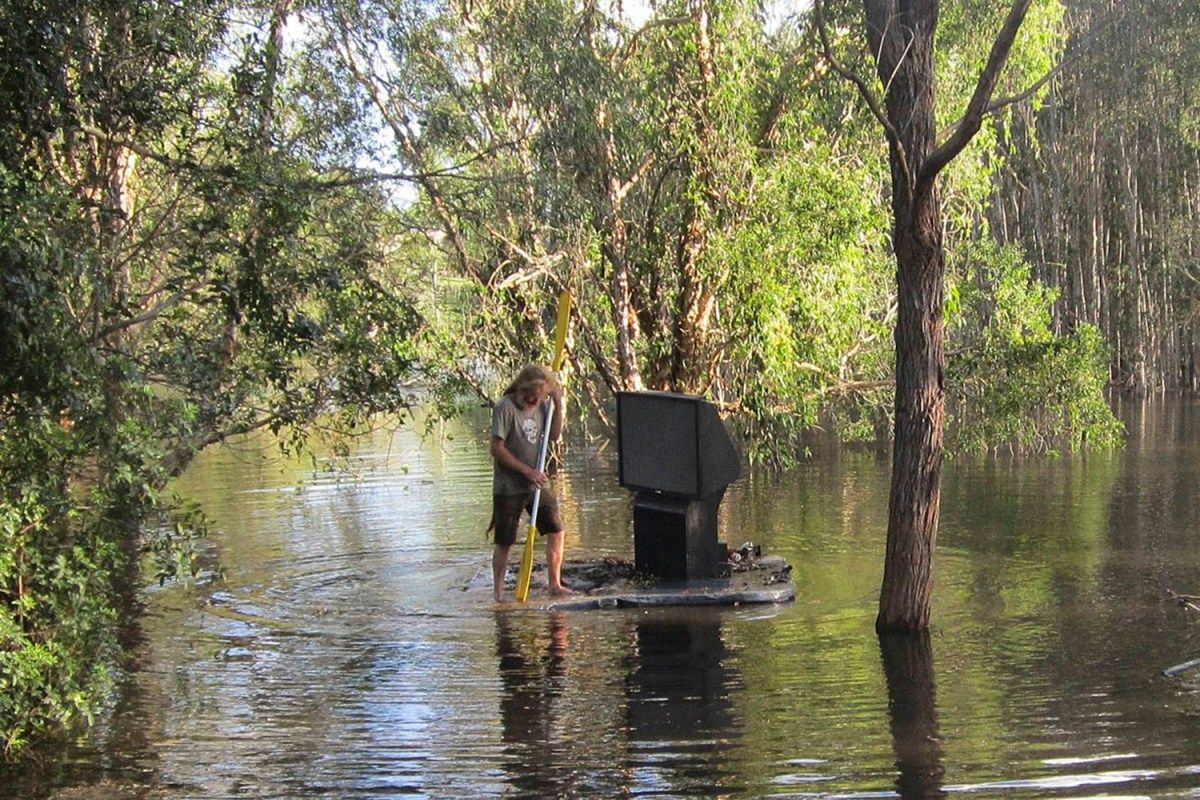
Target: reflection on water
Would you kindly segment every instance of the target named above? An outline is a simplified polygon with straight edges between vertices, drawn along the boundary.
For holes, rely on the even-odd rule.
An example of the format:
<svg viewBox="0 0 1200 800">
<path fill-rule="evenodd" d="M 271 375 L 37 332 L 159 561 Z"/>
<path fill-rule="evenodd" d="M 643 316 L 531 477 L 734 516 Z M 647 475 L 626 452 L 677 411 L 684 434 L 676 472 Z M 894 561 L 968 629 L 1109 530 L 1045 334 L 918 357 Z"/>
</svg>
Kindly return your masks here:
<svg viewBox="0 0 1200 800">
<path fill-rule="evenodd" d="M 658 787 L 674 793 L 708 797 L 737 792 L 736 777 L 726 760 L 727 754 L 738 748 L 741 724 L 735 713 L 733 695 L 738 680 L 729 665 L 730 655 L 722 639 L 720 617 L 712 614 L 711 613 L 663 612 L 635 623 L 626 684 L 626 712 L 630 750 L 631 787 Z"/>
<path fill-rule="evenodd" d="M 551 757 L 562 745 L 555 733 L 555 715 L 564 712 L 555 702 L 563 693 L 566 682 L 569 639 L 569 618 L 564 612 L 549 613 L 545 630 L 527 637 L 512 613 L 496 613 L 496 650 L 502 690 L 499 709 L 504 743 L 503 761 L 511 786 L 522 796 L 564 797 L 572 792 L 571 770 L 564 769 L 560 760 Z"/>
<path fill-rule="evenodd" d="M 549 614 L 520 608 L 496 612 L 486 589 L 468 589 L 491 555 L 483 533 L 490 509 L 490 468 L 482 426 L 447 426 L 447 438 L 424 442 L 407 432 L 373 441 L 354 454 L 351 472 L 271 458 L 269 447 L 248 443 L 207 453 L 181 479 L 180 490 L 199 500 L 216 525 L 210 558 L 227 568 L 223 581 L 148 589 L 135 660 L 114 709 L 92 736 L 38 768 L 11 769 L 0 796 L 96 798 L 327 797 L 947 797 L 1200 797 L 1200 670 L 1169 680 L 1159 670 L 1200 655 L 1200 623 L 1168 600 L 1165 589 L 1200 594 L 1200 435 L 1200 415 L 1186 403 L 1124 410 L 1132 438 L 1124 451 L 1047 459 L 958 459 L 944 470 L 933 631 L 927 636 L 878 639 L 873 630 L 886 524 L 888 459 L 862 453 L 834 453 L 782 475 L 753 473 L 732 487 L 722 507 L 721 537 L 735 546 L 752 539 L 793 563 L 797 602 L 777 608 L 618 610 Z M 610 452 L 574 446 L 558 479 L 570 558 L 631 555 L 630 497 L 617 486 Z"/>
<path fill-rule="evenodd" d="M 928 633 L 911 634 L 889 634 L 878 637 L 887 686 L 889 716 L 898 773 L 896 784 L 899 795 L 905 798 L 939 798 L 947 796 L 942 786 L 945 772 L 938 720 L 932 646 Z"/>
</svg>

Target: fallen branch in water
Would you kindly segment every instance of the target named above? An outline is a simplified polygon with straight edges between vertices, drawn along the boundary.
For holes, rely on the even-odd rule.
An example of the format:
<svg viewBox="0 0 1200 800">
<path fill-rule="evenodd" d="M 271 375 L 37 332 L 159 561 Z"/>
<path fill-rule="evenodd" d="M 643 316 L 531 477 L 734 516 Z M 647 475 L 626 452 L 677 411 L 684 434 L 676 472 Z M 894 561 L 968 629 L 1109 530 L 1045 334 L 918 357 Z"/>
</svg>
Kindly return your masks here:
<svg viewBox="0 0 1200 800">
<path fill-rule="evenodd" d="M 1172 666 L 1162 670 L 1162 674 L 1167 677 L 1174 677 L 1193 668 L 1200 666 L 1200 659 L 1196 659 Z"/>
<path fill-rule="evenodd" d="M 1180 594 L 1168 589 L 1168 593 L 1177 604 L 1192 611 L 1200 613 L 1200 596 Z M 1200 659 L 1195 659 L 1166 668 L 1161 673 L 1167 677 L 1175 677 L 1189 670 L 1200 666 Z"/>
<path fill-rule="evenodd" d="M 1177 604 L 1190 610 L 1195 612 L 1200 613 L 1200 596 L 1194 595 L 1188 595 L 1180 594 L 1168 589 L 1167 592 Z"/>
</svg>

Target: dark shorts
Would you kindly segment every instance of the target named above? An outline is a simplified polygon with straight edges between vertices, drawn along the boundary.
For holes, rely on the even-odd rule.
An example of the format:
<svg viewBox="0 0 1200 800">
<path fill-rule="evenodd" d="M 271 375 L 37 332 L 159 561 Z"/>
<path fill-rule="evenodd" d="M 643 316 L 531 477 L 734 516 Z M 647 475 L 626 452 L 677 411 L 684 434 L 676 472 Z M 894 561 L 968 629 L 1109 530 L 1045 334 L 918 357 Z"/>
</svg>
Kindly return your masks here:
<svg viewBox="0 0 1200 800">
<path fill-rule="evenodd" d="M 492 523 L 495 545 L 510 546 L 516 541 L 517 532 L 523 511 L 531 511 L 533 497 L 532 493 L 518 495 L 493 495 L 493 508 Z M 562 531 L 563 527 L 556 499 L 551 491 L 543 489 L 540 497 L 537 524 L 538 532 L 545 535 Z"/>
</svg>

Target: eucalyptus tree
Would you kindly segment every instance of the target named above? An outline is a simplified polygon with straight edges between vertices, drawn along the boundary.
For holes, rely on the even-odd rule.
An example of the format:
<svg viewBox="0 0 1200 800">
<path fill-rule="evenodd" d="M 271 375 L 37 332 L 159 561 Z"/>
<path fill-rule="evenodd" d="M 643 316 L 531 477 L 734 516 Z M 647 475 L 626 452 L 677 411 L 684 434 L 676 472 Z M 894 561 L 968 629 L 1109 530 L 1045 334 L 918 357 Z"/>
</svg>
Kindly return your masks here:
<svg viewBox="0 0 1200 800">
<path fill-rule="evenodd" d="M 938 528 L 945 394 L 944 310 L 945 266 L 943 207 L 938 180 L 944 169 L 967 147 L 994 108 L 993 95 L 1032 0 L 1014 0 L 994 40 L 962 115 L 940 142 L 935 88 L 936 40 L 940 9 L 937 0 L 864 0 L 865 46 L 874 59 L 882 98 L 863 78 L 837 61 L 821 18 L 821 2 L 815 4 L 826 52 L 835 67 L 856 84 L 887 137 L 891 181 L 892 243 L 897 265 L 898 314 L 895 330 L 895 413 L 886 557 L 876 628 L 881 631 L 928 628 L 933 584 L 933 560 Z"/>
<path fill-rule="evenodd" d="M 603 410 L 611 392 L 642 387 L 708 393 L 757 430 L 758 449 L 787 455 L 796 443 L 768 438 L 810 426 L 831 397 L 860 397 L 876 391 L 889 376 L 879 356 L 889 308 L 878 197 L 862 191 L 876 165 L 848 138 L 824 128 L 826 110 L 807 107 L 802 94 L 820 91 L 821 60 L 811 32 L 768 32 L 753 2 L 696 0 L 658 4 L 636 24 L 615 5 L 543 0 L 527 3 L 335 3 L 323 7 L 329 40 L 391 134 L 395 160 L 421 175 L 419 197 L 404 211 L 413 232 L 401 255 L 417 262 L 430 242 L 436 248 L 426 318 L 440 317 L 435 359 L 484 398 L 492 381 L 522 361 L 545 357 L 545 314 L 557 289 L 568 285 L 578 296 L 572 361 L 593 408 Z"/>
<path fill-rule="evenodd" d="M 1111 369 L 1114 385 L 1133 392 L 1200 387 L 1195 299 L 1200 285 L 1194 266 L 1200 246 L 1195 234 L 1200 201 L 1200 139 L 1197 135 L 1196 87 L 1200 81 L 1200 52 L 1194 34 L 1200 19 L 1197 4 L 1175 0 L 1122 3 L 1106 0 L 1071 0 L 1066 22 L 1076 56 L 1065 64 L 1046 105 L 1027 107 L 1007 126 L 1003 143 L 1011 166 L 1002 172 L 988 216 L 999 239 L 1020 244 L 1039 266 L 1039 278 L 1061 291 L 1054 309 L 1054 329 L 1067 332 L 1084 325 L 1097 326 L 1113 344 Z"/>
</svg>

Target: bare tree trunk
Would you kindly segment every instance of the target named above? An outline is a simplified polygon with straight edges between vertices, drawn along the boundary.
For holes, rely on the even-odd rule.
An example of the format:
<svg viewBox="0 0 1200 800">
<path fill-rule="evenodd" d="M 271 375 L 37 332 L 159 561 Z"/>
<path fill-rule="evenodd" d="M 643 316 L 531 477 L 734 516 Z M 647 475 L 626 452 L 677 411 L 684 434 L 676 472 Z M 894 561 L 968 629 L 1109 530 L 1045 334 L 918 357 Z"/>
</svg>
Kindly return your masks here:
<svg viewBox="0 0 1200 800">
<path fill-rule="evenodd" d="M 673 387 L 677 392 L 701 392 L 706 363 L 705 354 L 707 333 L 715 301 L 712 291 L 706 287 L 700 273 L 700 260 L 707 243 L 707 232 L 697 210 L 693 209 L 692 218 L 685 227 L 677 258 L 681 279 L 680 306 L 675 325 L 675 362 L 673 370 Z"/>
<path fill-rule="evenodd" d="M 925 630 L 929 625 L 933 578 L 933 558 L 938 530 L 944 411 L 944 257 L 942 243 L 942 214 L 936 177 L 958 155 L 980 129 L 999 76 L 1031 0 L 1015 0 L 992 48 L 963 117 L 941 146 L 936 146 L 934 47 L 939 5 L 937 0 L 864 0 L 867 41 L 875 58 L 879 80 L 886 89 L 883 109 L 869 96 L 874 111 L 887 131 L 892 182 L 893 245 L 897 262 L 898 315 L 895 333 L 896 369 L 894 449 L 885 563 L 876 628 L 880 631 Z"/>
<path fill-rule="evenodd" d="M 1007 181 L 997 184 L 1024 223 L 1017 234 L 1034 260 L 1043 252 L 1049 265 L 1066 262 L 1068 273 L 1060 282 L 1046 269 L 1048 282 L 1062 286 L 1060 306 L 1067 315 L 1065 330 L 1079 321 L 1096 324 L 1113 345 L 1113 381 L 1130 392 L 1162 391 L 1191 385 L 1189 332 L 1195 312 L 1190 303 L 1200 279 L 1191 250 L 1199 211 L 1188 188 L 1199 169 L 1195 151 L 1179 133 L 1175 123 L 1191 102 L 1186 87 L 1194 85 L 1197 73 L 1187 57 L 1195 48 L 1189 14 L 1195 4 L 1180 0 L 1148 0 L 1144 3 L 1118 3 L 1111 0 L 1082 0 L 1071 5 L 1066 21 L 1079 62 L 1068 79 L 1058 83 L 1039 113 L 1037 129 L 1047 171 L 1062 167 L 1061 179 L 1036 182 L 1022 173 L 1023 185 Z M 1176 83 L 1162 81 L 1157 70 L 1167 64 L 1187 75 Z M 1052 211 L 1046 218 L 1024 222 L 1041 208 Z M 1069 224 L 1056 226 L 1060 206 Z M 1068 235 L 1060 249 L 1057 237 Z"/>
<path fill-rule="evenodd" d="M 631 291 L 628 265 L 625 253 L 626 232 L 624 219 L 614 212 L 608 238 L 601 246 L 602 252 L 612 267 L 613 273 L 610 285 L 610 294 L 614 324 L 617 334 L 617 356 L 621 387 L 627 390 L 641 390 L 643 386 L 633 345 L 635 317 L 631 304 Z"/>
<path fill-rule="evenodd" d="M 943 292 L 944 266 L 940 201 L 932 180 L 919 194 L 916 176 L 934 147 L 936 131 L 934 115 L 934 35 L 937 23 L 937 2 L 874 2 L 867 0 L 868 39 L 877 55 L 880 80 L 892 85 L 884 101 L 894 135 L 889 143 L 893 189 L 893 244 L 897 263 L 898 313 L 895 331 L 896 369 L 895 422 L 886 555 L 877 626 L 879 630 L 915 630 L 927 628 L 930 615 L 933 559 L 938 527 L 944 408 Z"/>
<path fill-rule="evenodd" d="M 597 211 L 597 226 L 604 236 L 600 250 L 613 269 L 609 288 L 614 327 L 617 335 L 616 352 L 621 385 L 624 390 L 641 390 L 643 385 L 634 344 L 638 336 L 637 315 L 632 303 L 632 285 L 628 255 L 628 231 L 625 216 L 624 199 L 631 183 L 622 181 L 618 174 L 618 155 L 613 133 L 603 122 L 598 120 L 602 137 L 601 148 L 604 158 L 599 174 L 601 203 Z M 596 115 L 602 120 L 608 116 L 602 103 Z"/>
<path fill-rule="evenodd" d="M 715 135 L 713 128 L 713 93 L 716 88 L 716 63 L 708 0 L 693 0 L 693 12 L 697 69 L 700 77 L 694 95 L 694 103 L 699 112 L 696 121 L 697 146 L 692 158 L 694 176 L 702 190 L 698 198 L 690 200 L 678 245 L 676 258 L 680 282 L 680 294 L 673 335 L 675 341 L 671 383 L 676 391 L 701 393 L 707 370 L 708 331 L 716 297 L 701 272 L 701 262 L 709 243 L 709 233 L 705 218 L 714 181 Z"/>
<path fill-rule="evenodd" d="M 1141 394 L 1146 388 L 1145 361 L 1142 349 L 1143 331 L 1142 297 L 1144 289 L 1144 268 L 1142 263 L 1138 221 L 1139 186 L 1134 164 L 1138 157 L 1135 142 L 1130 153 L 1130 140 L 1123 136 L 1121 141 L 1125 197 L 1124 202 L 1126 231 L 1125 253 L 1128 260 L 1129 274 L 1129 286 L 1124 300 L 1127 304 L 1126 313 L 1127 360 L 1132 388 Z"/>
</svg>

